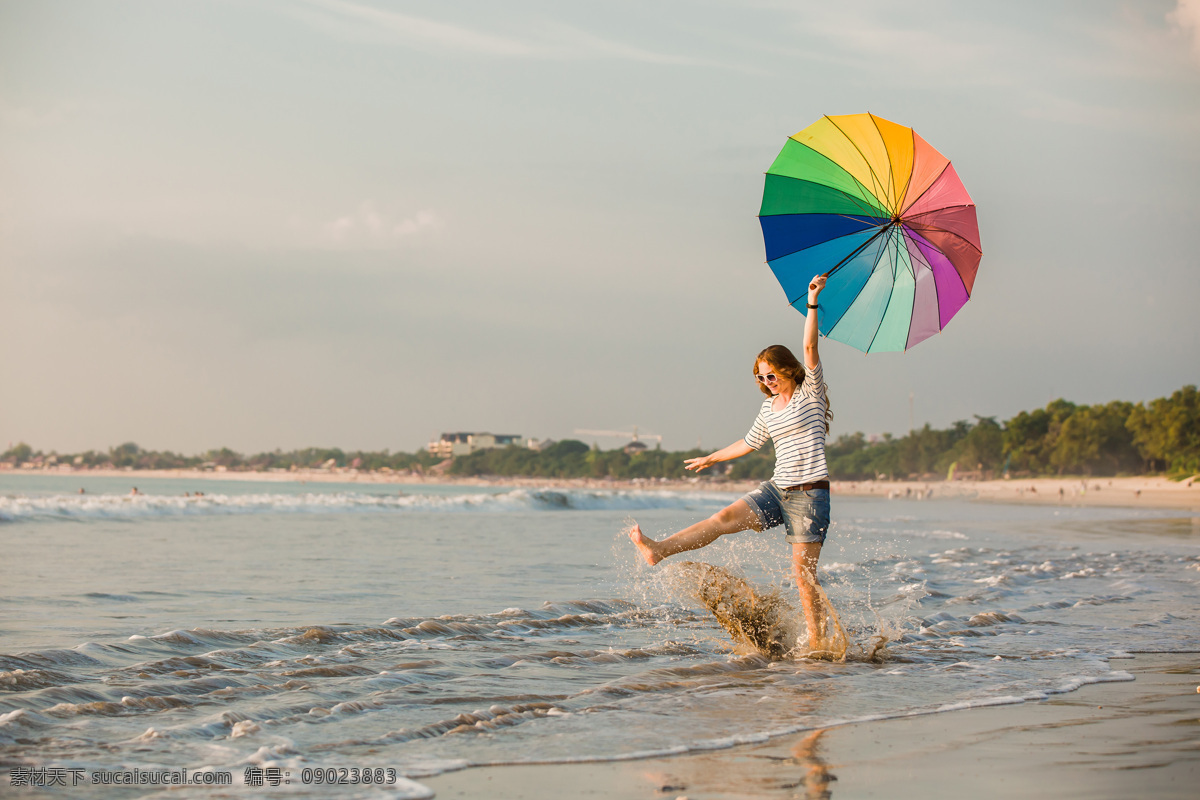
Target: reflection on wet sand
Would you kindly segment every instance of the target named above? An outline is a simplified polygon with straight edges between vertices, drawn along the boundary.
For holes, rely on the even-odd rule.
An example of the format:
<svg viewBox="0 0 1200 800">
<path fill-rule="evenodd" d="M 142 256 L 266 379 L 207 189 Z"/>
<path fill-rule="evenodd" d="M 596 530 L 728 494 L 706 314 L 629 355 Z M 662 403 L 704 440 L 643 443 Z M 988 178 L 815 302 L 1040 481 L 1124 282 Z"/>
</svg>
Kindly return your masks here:
<svg viewBox="0 0 1200 800">
<path fill-rule="evenodd" d="M 827 763 L 820 757 L 819 750 L 820 739 L 828 729 L 821 729 L 811 732 L 796 743 L 792 750 L 792 758 L 797 765 L 806 770 L 796 787 L 803 787 L 805 791 L 803 796 L 809 800 L 826 800 L 832 797 L 832 791 L 829 787 L 830 783 L 837 780 L 837 776 L 830 772 Z"/>
<path fill-rule="evenodd" d="M 955 800 L 962 797 L 1119 797 L 1192 798 L 1200 768 L 1200 751 L 1196 747 L 1196 701 L 1200 667 L 1188 654 L 1144 654 L 1117 662 L 1138 680 L 1098 684 L 1048 700 L 824 727 L 744 747 L 621 763 L 499 767 L 450 773 L 428 781 L 439 798 L 491 798 L 505 800 L 531 797 L 529 787 L 537 786 L 541 797 L 574 797 L 586 785 L 588 796 L 710 800 L 790 800 L 832 797 L 835 780 L 839 797 L 890 797 L 916 786 L 929 800 Z M 838 701 L 828 688 L 790 693 L 785 711 L 796 718 L 819 716 Z"/>
<path fill-rule="evenodd" d="M 669 798 L 694 798 L 701 796 L 715 800 L 743 800 L 749 798 L 801 798 L 816 800 L 831 798 L 831 784 L 838 779 L 822 755 L 822 738 L 830 728 L 820 728 L 801 734 L 790 744 L 786 740 L 687 756 L 683 758 L 636 763 L 628 775 L 635 778 L 639 791 L 649 787 L 654 793 Z M 778 709 L 795 720 L 816 718 L 822 716 L 822 707 L 837 689 L 821 683 L 811 687 L 798 687 L 783 698 Z M 748 714 L 759 713 L 752 709 L 747 709 Z M 631 796 L 647 796 L 640 793 Z"/>
<path fill-rule="evenodd" d="M 820 753 L 821 737 L 829 730 L 822 728 L 806 734 L 791 748 L 790 757 L 771 754 L 751 754 L 743 757 L 693 758 L 676 762 L 673 769 L 640 769 L 641 782 L 662 795 L 684 797 L 689 790 L 717 797 L 788 797 L 809 800 L 829 800 L 833 797 L 831 784 L 838 779 Z M 770 766 L 763 765 L 764 760 L 770 762 Z"/>
</svg>

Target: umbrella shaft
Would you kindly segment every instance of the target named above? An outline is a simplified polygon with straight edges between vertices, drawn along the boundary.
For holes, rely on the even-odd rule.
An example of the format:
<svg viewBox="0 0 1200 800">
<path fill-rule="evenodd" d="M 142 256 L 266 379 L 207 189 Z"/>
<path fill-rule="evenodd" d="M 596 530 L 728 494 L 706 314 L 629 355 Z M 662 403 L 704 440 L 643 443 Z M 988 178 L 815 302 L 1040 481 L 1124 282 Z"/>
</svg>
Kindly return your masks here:
<svg viewBox="0 0 1200 800">
<path fill-rule="evenodd" d="M 865 249 L 881 235 L 888 231 L 894 226 L 898 224 L 898 220 L 894 220 L 887 225 L 882 227 L 866 241 L 852 252 L 840 261 L 823 275 L 827 278 L 832 275 L 845 264 L 852 260 Z"/>
</svg>

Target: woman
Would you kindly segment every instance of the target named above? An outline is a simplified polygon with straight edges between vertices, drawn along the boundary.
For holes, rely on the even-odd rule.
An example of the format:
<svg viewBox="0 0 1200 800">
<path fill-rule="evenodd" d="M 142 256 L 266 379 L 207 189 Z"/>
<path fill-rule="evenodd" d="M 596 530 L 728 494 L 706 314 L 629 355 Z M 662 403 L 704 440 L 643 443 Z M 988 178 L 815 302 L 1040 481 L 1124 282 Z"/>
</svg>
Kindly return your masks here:
<svg viewBox="0 0 1200 800">
<path fill-rule="evenodd" d="M 776 465 L 772 479 L 707 519 L 658 542 L 645 536 L 635 522 L 628 534 L 651 567 L 668 556 L 708 546 L 723 535 L 751 529 L 759 532 L 782 524 L 786 526 L 786 540 L 792 544 L 794 574 L 809 632 L 810 647 L 826 638 L 825 621 L 827 615 L 815 571 L 829 524 L 829 484 L 825 456 L 825 440 L 828 430 L 829 404 L 818 352 L 818 298 L 826 283 L 826 276 L 816 276 L 809 286 L 804 334 L 804 365 L 800 364 L 788 348 L 776 344 L 762 351 L 755 360 L 755 377 L 767 397 L 747 437 L 705 457 L 686 460 L 685 468 L 699 472 L 717 463 L 745 456 L 772 439 L 776 454 Z"/>
</svg>

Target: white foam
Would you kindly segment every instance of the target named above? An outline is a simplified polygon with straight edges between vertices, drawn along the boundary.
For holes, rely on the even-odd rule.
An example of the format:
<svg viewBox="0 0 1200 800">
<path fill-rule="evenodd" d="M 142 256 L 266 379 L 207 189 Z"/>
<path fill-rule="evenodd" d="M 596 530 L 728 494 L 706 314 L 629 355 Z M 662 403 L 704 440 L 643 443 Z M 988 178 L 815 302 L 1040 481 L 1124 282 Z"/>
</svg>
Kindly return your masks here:
<svg viewBox="0 0 1200 800">
<path fill-rule="evenodd" d="M 29 715 L 24 709 L 17 709 L 0 715 L 0 725 L 5 725 L 20 722 Z"/>
<path fill-rule="evenodd" d="M 1066 679 L 1055 689 L 1053 693 L 1067 693 L 1075 691 L 1085 685 L 1112 682 L 1129 682 L 1135 680 L 1135 676 L 1125 670 L 1116 670 L 1093 676 L 1072 676 Z"/>
<path fill-rule="evenodd" d="M 1028 699 L 1042 699 L 1038 694 L 1031 697 L 1005 696 L 986 698 L 977 698 L 940 706 L 932 713 L 940 713 L 986 707 L 1004 705 L 1019 704 L 1024 702 Z"/>
<path fill-rule="evenodd" d="M 470 761 L 463 759 L 438 759 L 428 758 L 406 764 L 402 772 L 409 777 L 427 777 L 460 770 L 473 766 Z"/>
<path fill-rule="evenodd" d="M 209 494 L 201 497 L 185 497 L 173 495 L 69 495 L 0 497 L 0 521 L 14 521 L 40 519 L 122 519 L 278 513 L 453 512 L 555 511 L 560 510 L 629 510 L 708 507 L 727 503 L 731 496 L 721 493 L 678 492 L 662 490 L 652 491 L 518 489 L 499 493 L 384 495 L 358 492 L 298 493 Z"/>
<path fill-rule="evenodd" d="M 960 532 L 949 530 L 937 530 L 919 531 L 910 531 L 909 534 L 921 538 L 935 538 L 965 540 L 970 537 Z"/>
<path fill-rule="evenodd" d="M 397 777 L 395 783 L 388 786 L 388 790 L 384 796 L 401 800 L 426 800 L 435 796 L 435 792 L 422 784 L 407 778 Z"/>
</svg>

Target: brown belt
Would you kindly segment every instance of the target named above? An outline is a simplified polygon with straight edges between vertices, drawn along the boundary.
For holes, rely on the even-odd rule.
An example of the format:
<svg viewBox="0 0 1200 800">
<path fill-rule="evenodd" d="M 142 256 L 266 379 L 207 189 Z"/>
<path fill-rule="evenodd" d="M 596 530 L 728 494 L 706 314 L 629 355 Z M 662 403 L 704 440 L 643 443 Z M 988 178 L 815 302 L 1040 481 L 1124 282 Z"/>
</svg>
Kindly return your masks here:
<svg viewBox="0 0 1200 800">
<path fill-rule="evenodd" d="M 785 491 L 795 491 L 793 490 L 807 491 L 817 489 L 830 490 L 830 484 L 828 480 L 820 480 L 815 482 L 802 484 L 785 488 Z"/>
</svg>

